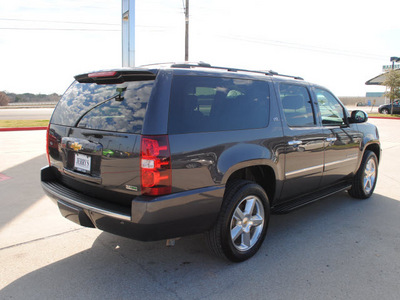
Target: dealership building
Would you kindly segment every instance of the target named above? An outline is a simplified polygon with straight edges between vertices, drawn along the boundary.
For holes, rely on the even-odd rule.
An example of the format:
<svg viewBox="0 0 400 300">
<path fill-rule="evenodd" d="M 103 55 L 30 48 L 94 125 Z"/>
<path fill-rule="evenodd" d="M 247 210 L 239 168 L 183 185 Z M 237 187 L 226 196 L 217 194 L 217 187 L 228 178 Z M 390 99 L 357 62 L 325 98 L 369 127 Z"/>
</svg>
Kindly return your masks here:
<svg viewBox="0 0 400 300">
<path fill-rule="evenodd" d="M 378 105 L 386 104 L 388 101 L 385 96 L 384 94 L 386 93 L 382 92 L 367 92 L 366 95 L 366 104 L 371 105 L 377 106 Z"/>
<path fill-rule="evenodd" d="M 382 68 L 383 73 L 367 81 L 365 84 L 368 85 L 382 86 L 382 84 L 384 81 L 386 77 L 387 72 L 393 68 L 396 72 L 400 72 L 400 64 L 394 64 L 394 63 L 391 65 L 384 65 Z M 367 92 L 366 95 L 366 104 L 371 105 L 380 105 L 390 103 L 390 101 L 386 96 L 385 98 L 384 92 Z M 396 57 L 396 58 L 398 62 L 400 59 Z"/>
</svg>

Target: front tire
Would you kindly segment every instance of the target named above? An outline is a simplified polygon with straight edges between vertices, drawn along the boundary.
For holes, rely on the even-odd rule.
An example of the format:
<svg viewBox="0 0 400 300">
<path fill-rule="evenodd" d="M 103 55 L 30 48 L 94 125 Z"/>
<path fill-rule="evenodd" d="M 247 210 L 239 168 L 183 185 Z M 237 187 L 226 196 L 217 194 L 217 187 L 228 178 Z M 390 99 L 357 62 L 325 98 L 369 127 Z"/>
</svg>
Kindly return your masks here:
<svg viewBox="0 0 400 300">
<path fill-rule="evenodd" d="M 374 152 L 367 150 L 364 154 L 361 164 L 353 180 L 352 188 L 348 191 L 351 196 L 355 198 L 364 199 L 368 198 L 372 195 L 375 188 L 378 174 L 378 161 L 376 156 Z"/>
<path fill-rule="evenodd" d="M 381 112 L 383 113 L 381 114 L 389 114 L 389 110 L 385 108 L 384 109 L 383 108 Z"/>
<path fill-rule="evenodd" d="M 240 262 L 248 259 L 254 255 L 259 249 L 265 237 L 269 221 L 270 209 L 268 198 L 263 188 L 254 182 L 242 180 L 237 180 L 228 186 L 225 194 L 224 199 L 219 216 L 215 225 L 206 235 L 206 240 L 208 245 L 215 254 L 226 258 L 234 262 Z"/>
</svg>

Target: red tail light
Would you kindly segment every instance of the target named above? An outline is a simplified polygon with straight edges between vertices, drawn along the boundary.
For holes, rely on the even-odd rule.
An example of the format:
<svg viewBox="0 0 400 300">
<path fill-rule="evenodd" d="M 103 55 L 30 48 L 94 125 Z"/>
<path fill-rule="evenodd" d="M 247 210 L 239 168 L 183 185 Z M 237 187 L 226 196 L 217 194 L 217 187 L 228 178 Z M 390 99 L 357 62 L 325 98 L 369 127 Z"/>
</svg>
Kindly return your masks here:
<svg viewBox="0 0 400 300">
<path fill-rule="evenodd" d="M 141 141 L 141 163 L 140 167 L 141 173 L 141 186 L 142 194 L 155 196 L 167 194 L 171 193 L 172 180 L 171 161 L 168 137 L 166 134 L 161 136 L 142 136 Z"/>
<path fill-rule="evenodd" d="M 50 165 L 50 161 L 49 146 L 50 146 L 49 143 L 49 137 L 50 123 L 47 128 L 46 137 L 46 154 L 49 167 Z"/>
<path fill-rule="evenodd" d="M 91 78 L 95 78 L 108 77 L 112 77 L 116 75 L 118 73 L 115 71 L 104 71 L 102 72 L 97 72 L 88 74 L 88 77 Z"/>
</svg>

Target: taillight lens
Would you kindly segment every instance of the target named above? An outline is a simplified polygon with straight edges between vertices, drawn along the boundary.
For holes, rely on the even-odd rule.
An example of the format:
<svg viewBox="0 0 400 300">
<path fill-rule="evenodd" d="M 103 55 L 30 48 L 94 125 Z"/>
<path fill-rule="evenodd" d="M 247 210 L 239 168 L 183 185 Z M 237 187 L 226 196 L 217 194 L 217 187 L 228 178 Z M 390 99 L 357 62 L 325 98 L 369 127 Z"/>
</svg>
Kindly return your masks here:
<svg viewBox="0 0 400 300">
<path fill-rule="evenodd" d="M 171 193 L 172 180 L 171 161 L 169 143 L 167 134 L 160 136 L 141 136 L 141 160 L 140 164 L 141 176 L 141 186 L 142 194 L 154 196 L 157 196 Z"/>
<path fill-rule="evenodd" d="M 47 128 L 46 137 L 46 154 L 48 162 L 49 167 L 50 165 L 50 161 L 49 146 L 50 146 L 49 143 L 49 139 L 50 123 Z"/>
<path fill-rule="evenodd" d="M 118 73 L 115 71 L 104 71 L 102 72 L 97 72 L 88 74 L 88 77 L 91 78 L 95 78 L 108 77 L 112 77 L 116 75 Z"/>
</svg>

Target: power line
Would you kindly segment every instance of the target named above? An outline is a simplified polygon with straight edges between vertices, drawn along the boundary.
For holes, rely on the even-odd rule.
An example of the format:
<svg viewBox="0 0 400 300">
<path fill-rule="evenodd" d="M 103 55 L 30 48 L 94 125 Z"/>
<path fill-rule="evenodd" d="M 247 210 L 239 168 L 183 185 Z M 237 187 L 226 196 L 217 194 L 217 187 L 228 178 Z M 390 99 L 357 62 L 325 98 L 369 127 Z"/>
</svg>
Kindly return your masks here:
<svg viewBox="0 0 400 300">
<path fill-rule="evenodd" d="M 29 31 L 121 31 L 121 29 L 113 29 L 85 28 L 61 28 L 39 27 L 0 27 L 0 30 L 19 30 L 24 31 L 22 30 Z M 142 25 L 138 25 L 135 27 L 139 27 L 149 31 L 165 31 L 169 28 L 173 28 L 174 27 L 166 26 L 152 26 Z"/>
<path fill-rule="evenodd" d="M 340 49 L 326 48 L 317 46 L 288 42 L 276 40 L 267 40 L 261 39 L 240 37 L 223 35 L 219 35 L 220 37 L 233 40 L 245 41 L 253 43 L 256 43 L 276 46 L 281 47 L 298 49 L 324 53 L 333 54 L 344 56 L 364 58 L 371 59 L 375 59 L 379 60 L 388 58 L 387 56 L 367 53 L 356 52 L 345 50 Z"/>
<path fill-rule="evenodd" d="M 23 27 L 19 28 L 5 27 L 4 28 L 0 27 L 0 30 L 16 30 L 35 31 L 122 31 L 119 29 L 95 29 L 77 28 L 21 28 Z"/>
<path fill-rule="evenodd" d="M 0 20 L 5 21 L 13 21 L 32 22 L 50 23 L 73 24 L 77 24 L 92 25 L 111 26 L 121 26 L 121 24 L 111 23 L 100 23 L 84 22 L 64 21 L 44 20 L 24 19 L 4 18 L 0 18 Z"/>
</svg>

